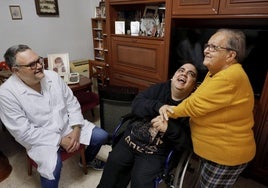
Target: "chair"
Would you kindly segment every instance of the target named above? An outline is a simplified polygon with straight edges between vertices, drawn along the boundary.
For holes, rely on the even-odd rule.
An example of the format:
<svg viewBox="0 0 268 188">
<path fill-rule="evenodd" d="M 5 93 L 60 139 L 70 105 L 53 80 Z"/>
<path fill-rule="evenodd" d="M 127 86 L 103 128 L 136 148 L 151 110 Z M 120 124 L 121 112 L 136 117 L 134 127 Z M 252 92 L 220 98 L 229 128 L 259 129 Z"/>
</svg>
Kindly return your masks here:
<svg viewBox="0 0 268 188">
<path fill-rule="evenodd" d="M 166 184 L 168 188 L 196 188 L 198 187 L 198 183 L 200 172 L 200 163 L 201 165 L 199 158 L 194 154 L 192 150 L 185 150 L 181 155 L 177 164 L 174 169 L 171 165 L 173 158 L 177 156 L 175 154 L 174 156 L 174 151 L 172 150 L 166 159 L 164 169 L 162 175 L 156 178 L 154 188 L 158 188 L 160 183 L 164 181 Z"/>
<path fill-rule="evenodd" d="M 132 101 L 137 94 L 138 92 L 138 88 L 133 87 L 119 86 L 114 86 L 110 85 L 110 86 L 102 88 L 99 89 L 100 103 L 100 122 L 101 128 L 102 128 L 108 132 L 110 137 L 110 141 L 111 141 L 112 135 L 118 123 L 118 122 L 123 115 L 131 112 L 131 105 Z"/>
<path fill-rule="evenodd" d="M 85 145 L 81 144 L 80 144 L 80 146 L 78 150 L 74 152 L 70 153 L 66 152 L 65 150 L 61 149 L 60 153 L 62 161 L 64 161 L 69 158 L 78 153 L 80 153 L 81 157 L 81 159 L 83 167 L 84 174 L 87 174 L 88 172 L 86 163 L 85 154 Z M 32 167 L 33 165 L 36 169 L 37 168 L 37 164 L 27 155 L 28 171 L 28 175 L 31 176 L 32 174 Z"/>
<path fill-rule="evenodd" d="M 9 67 L 8 66 L 5 61 L 1 61 L 3 62 L 0 62 L 0 86 L 3 82 L 4 83 L 5 80 L 9 78 L 8 77 L 12 74 Z"/>
<path fill-rule="evenodd" d="M 0 62 L 0 85 L 5 82 L 5 79 L 6 81 L 11 74 L 12 74 L 9 67 L 8 66 L 5 61 L 1 61 L 3 62 Z M 3 131 L 6 131 L 6 128 L 1 121 L 0 119 L 0 127 L 2 127 Z"/>
<path fill-rule="evenodd" d="M 201 162 L 199 158 L 194 154 L 192 150 L 189 150 L 184 152 L 175 170 L 174 176 L 173 187 L 176 188 L 182 188 L 187 187 L 185 188 L 192 187 L 190 188 L 201 187 L 198 185 L 198 181 L 200 177 L 201 166 Z"/>
<path fill-rule="evenodd" d="M 12 171 L 12 167 L 9 162 L 8 158 L 6 157 L 2 151 L 0 151 L 0 182 L 1 182 L 9 176 Z"/>
<path fill-rule="evenodd" d="M 1 61 L 3 62 L 0 62 L 0 71 L 5 70 L 10 70 L 8 66 L 5 61 Z"/>
<path fill-rule="evenodd" d="M 81 107 L 81 110 L 83 114 L 87 111 L 90 110 L 93 117 L 94 117 L 94 113 L 93 109 L 97 106 L 99 105 L 99 96 L 98 94 L 93 92 L 90 90 L 82 90 L 80 91 L 76 91 L 74 94 L 79 102 Z"/>
<path fill-rule="evenodd" d="M 93 80 L 94 77 L 97 81 L 97 87 L 99 88 L 103 88 L 109 85 L 108 81 L 109 83 L 109 76 L 108 72 L 109 64 L 99 61 L 93 60 L 89 60 L 89 77 Z"/>
<path fill-rule="evenodd" d="M 92 88 L 88 88 L 87 90 L 84 90 L 76 92 L 74 94 L 77 98 L 80 104 L 83 115 L 86 111 L 90 110 L 93 117 L 94 117 L 94 108 L 99 105 L 99 96 L 97 93 L 97 92 L 92 91 Z M 93 78 L 97 77 L 95 78 L 101 79 L 102 86 L 107 85 L 103 83 L 105 83 L 106 77 L 107 76 L 106 71 L 104 71 L 102 67 L 104 66 L 105 67 L 102 62 L 94 61 L 95 60 L 90 60 L 88 61 L 89 65 L 89 79 L 90 77 L 93 83 L 92 77 Z M 93 85 L 94 87 L 94 82 Z"/>
</svg>

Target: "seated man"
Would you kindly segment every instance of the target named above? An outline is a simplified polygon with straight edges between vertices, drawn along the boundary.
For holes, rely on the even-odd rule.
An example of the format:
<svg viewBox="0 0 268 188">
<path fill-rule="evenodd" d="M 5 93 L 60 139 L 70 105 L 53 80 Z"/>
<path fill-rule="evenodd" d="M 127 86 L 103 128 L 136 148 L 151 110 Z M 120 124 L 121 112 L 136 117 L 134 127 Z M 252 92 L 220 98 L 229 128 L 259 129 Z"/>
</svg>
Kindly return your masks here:
<svg viewBox="0 0 268 188">
<path fill-rule="evenodd" d="M 164 83 L 157 84 L 138 94 L 133 101 L 132 106 L 132 112 L 136 117 L 129 124 L 122 138 L 113 149 L 110 153 L 101 178 L 98 188 L 126 188 L 131 178 L 131 188 L 152 188 L 154 184 L 154 180 L 162 171 L 165 160 L 170 151 L 175 148 L 178 151 L 191 147 L 191 141 L 190 132 L 188 124 L 188 118 L 182 118 L 168 121 L 168 129 L 162 132 L 156 132 L 150 123 L 151 119 L 159 115 L 159 111 L 160 107 L 166 104 L 178 104 L 192 93 L 196 86 L 197 74 L 197 70 L 194 65 L 188 63 L 183 65 L 177 70 L 172 79 Z"/>
<path fill-rule="evenodd" d="M 32 49 L 25 45 L 15 45 L 7 50 L 4 56 L 5 60 L 12 71 L 12 75 L 5 83 L 0 86 L 0 117 L 8 130 L 21 145 L 25 147 L 30 158 L 34 160 L 38 165 L 38 171 L 41 176 L 41 186 L 44 188 L 54 188 L 58 187 L 62 163 L 59 153 L 59 149 L 62 148 L 69 152 L 73 152 L 78 149 L 81 143 L 87 145 L 86 152 L 86 159 L 89 165 L 92 165 L 101 146 L 107 142 L 108 138 L 108 133 L 84 119 L 81 113 L 80 105 L 70 89 L 56 72 L 47 70 L 43 70 L 43 59 L 36 54 Z"/>
</svg>

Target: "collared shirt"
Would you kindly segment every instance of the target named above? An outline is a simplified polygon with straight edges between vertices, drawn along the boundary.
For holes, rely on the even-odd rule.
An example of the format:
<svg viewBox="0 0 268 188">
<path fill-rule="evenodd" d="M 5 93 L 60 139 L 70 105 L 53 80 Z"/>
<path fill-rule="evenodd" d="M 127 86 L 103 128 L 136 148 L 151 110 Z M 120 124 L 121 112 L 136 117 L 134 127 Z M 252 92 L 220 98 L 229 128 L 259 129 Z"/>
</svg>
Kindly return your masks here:
<svg viewBox="0 0 268 188">
<path fill-rule="evenodd" d="M 14 74 L 0 87 L 0 115 L 1 119 L 9 131 L 19 143 L 25 147 L 29 156 L 38 164 L 38 170 L 41 175 L 49 179 L 54 179 L 53 172 L 56 164 L 57 152 L 62 137 L 70 133 L 72 129 L 71 126 L 78 124 L 82 125 L 80 140 L 80 142 L 86 145 L 89 144 L 92 131 L 95 125 L 83 119 L 79 103 L 69 87 L 64 82 L 58 74 L 52 71 L 44 70 L 45 77 L 41 81 L 42 92 L 40 94 L 25 84 Z"/>
</svg>

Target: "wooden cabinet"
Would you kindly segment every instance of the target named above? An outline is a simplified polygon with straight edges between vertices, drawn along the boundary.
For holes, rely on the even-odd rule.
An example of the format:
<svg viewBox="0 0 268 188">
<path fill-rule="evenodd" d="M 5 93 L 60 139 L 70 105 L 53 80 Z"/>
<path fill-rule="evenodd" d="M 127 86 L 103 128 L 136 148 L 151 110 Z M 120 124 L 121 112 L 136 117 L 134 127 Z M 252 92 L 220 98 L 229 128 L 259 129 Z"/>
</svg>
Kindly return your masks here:
<svg viewBox="0 0 268 188">
<path fill-rule="evenodd" d="M 93 18 L 91 19 L 92 23 L 92 32 L 93 38 L 94 56 L 95 60 L 106 62 L 108 61 L 108 49 L 107 40 L 106 23 L 106 19 L 104 18 Z"/>
<path fill-rule="evenodd" d="M 152 1 L 150 0 L 106 0 L 107 5 L 106 7 L 108 11 L 107 18 L 108 31 L 109 49 L 110 74 L 110 83 L 113 85 L 121 85 L 138 87 L 141 91 L 154 83 L 165 81 L 167 80 L 168 70 L 168 59 L 169 41 L 171 6 L 169 1 L 167 7 L 165 0 Z M 141 20 L 144 19 L 145 11 L 152 9 L 155 16 L 150 20 L 154 20 L 152 27 L 158 28 L 157 32 L 149 35 L 148 32 L 141 32 L 145 26 Z M 133 21 L 140 21 L 140 31 L 138 35 L 133 35 L 129 34 L 131 29 L 130 24 Z M 123 21 L 125 25 L 125 34 L 116 34 L 115 21 Z M 161 30 L 158 30 L 161 26 L 162 35 L 158 34 Z"/>
<path fill-rule="evenodd" d="M 219 1 L 221 0 L 173 0 L 173 4 L 172 15 L 191 15 L 208 14 L 216 14 L 218 13 Z"/>
<path fill-rule="evenodd" d="M 136 3 L 137 1 L 137 3 L 141 2 L 146 3 L 151 3 L 162 2 L 166 0 L 152 0 L 154 1 L 150 0 L 152 1 L 148 0 L 109 0 L 110 3 L 115 3 L 119 2 L 120 3 L 124 3 L 131 2 L 131 4 Z"/>
<path fill-rule="evenodd" d="M 172 14 L 175 15 L 192 15 L 190 16 L 197 15 L 238 15 L 259 14 L 268 14 L 268 1 L 266 0 L 173 0 L 173 5 Z"/>
<path fill-rule="evenodd" d="M 127 37 L 115 36 L 111 36 L 111 58 L 112 56 L 111 62 L 113 62 L 111 65 L 111 79 L 114 84 L 119 85 L 129 83 L 126 85 L 135 85 L 142 89 L 146 88 L 153 83 L 159 82 L 163 81 L 163 77 L 165 77 L 165 69 L 166 65 L 164 62 L 164 56 L 162 52 L 164 48 L 164 39 L 139 38 Z"/>
<path fill-rule="evenodd" d="M 219 15 L 220 14 L 230 14 L 234 15 L 243 14 L 268 14 L 268 0 L 221 0 L 220 3 Z"/>
<path fill-rule="evenodd" d="M 255 122 L 254 131 L 256 140 L 257 148 L 256 156 L 250 166 L 249 173 L 250 177 L 252 177 L 265 184 L 266 185 L 268 185 L 268 178 L 267 180 L 268 174 L 268 141 L 268 107 L 268 74 L 267 72 L 266 80 L 264 85 L 262 94 L 258 105 L 256 110 L 255 117 Z"/>
</svg>

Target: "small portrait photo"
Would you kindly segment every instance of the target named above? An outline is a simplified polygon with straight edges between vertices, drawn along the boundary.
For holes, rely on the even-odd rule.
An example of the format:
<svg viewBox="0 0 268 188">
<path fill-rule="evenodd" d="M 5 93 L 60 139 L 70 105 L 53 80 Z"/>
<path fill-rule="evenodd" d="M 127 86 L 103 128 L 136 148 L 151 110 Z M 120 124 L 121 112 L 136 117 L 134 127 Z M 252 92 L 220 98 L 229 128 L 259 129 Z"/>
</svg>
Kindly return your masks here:
<svg viewBox="0 0 268 188">
<path fill-rule="evenodd" d="M 143 18 L 155 18 L 157 16 L 158 8 L 157 6 L 146 6 L 144 11 Z"/>
<path fill-rule="evenodd" d="M 58 73 L 61 76 L 65 76 L 70 74 L 69 56 L 69 54 L 68 53 L 64 53 L 62 54 L 48 54 L 48 65 L 49 69 L 54 71 Z"/>
<path fill-rule="evenodd" d="M 10 9 L 10 13 L 13 21 L 14 20 L 22 20 L 22 16 L 20 6 L 16 5 L 10 5 L 9 7 Z"/>
<path fill-rule="evenodd" d="M 106 18 L 106 11 L 105 6 L 105 2 L 100 2 L 99 5 L 101 13 L 101 17 L 104 18 Z"/>
<path fill-rule="evenodd" d="M 102 11 L 100 7 L 96 7 L 95 10 L 95 16 L 96 18 L 101 17 L 102 13 Z"/>
<path fill-rule="evenodd" d="M 65 73 L 66 72 L 66 68 L 64 64 L 63 59 L 60 57 L 56 57 L 53 64 L 53 71 L 57 72 L 58 73 Z"/>
</svg>

